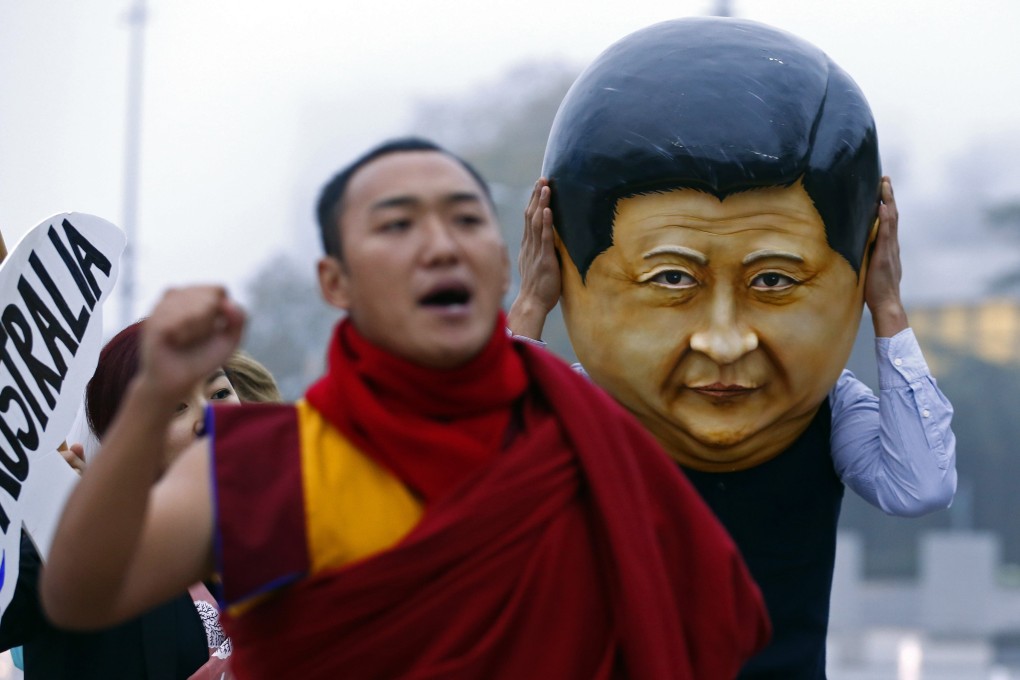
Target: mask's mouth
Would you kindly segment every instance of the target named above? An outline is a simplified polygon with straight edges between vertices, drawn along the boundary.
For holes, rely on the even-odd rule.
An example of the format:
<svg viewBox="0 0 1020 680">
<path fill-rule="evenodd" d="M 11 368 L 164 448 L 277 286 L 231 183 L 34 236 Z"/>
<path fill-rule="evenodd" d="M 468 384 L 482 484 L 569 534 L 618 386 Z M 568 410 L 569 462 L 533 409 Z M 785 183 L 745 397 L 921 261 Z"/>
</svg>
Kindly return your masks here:
<svg viewBox="0 0 1020 680">
<path fill-rule="evenodd" d="M 760 388 L 756 386 L 743 385 L 737 384 L 725 384 L 717 382 L 709 385 L 704 385 L 690 386 L 691 390 L 706 397 L 718 400 L 724 400 L 733 398 L 737 398 L 755 393 Z"/>
<path fill-rule="evenodd" d="M 692 389 L 721 392 L 739 392 L 752 390 L 754 387 L 745 385 L 735 384 L 725 384 L 717 382 L 709 385 L 700 385 L 692 386 Z"/>
</svg>

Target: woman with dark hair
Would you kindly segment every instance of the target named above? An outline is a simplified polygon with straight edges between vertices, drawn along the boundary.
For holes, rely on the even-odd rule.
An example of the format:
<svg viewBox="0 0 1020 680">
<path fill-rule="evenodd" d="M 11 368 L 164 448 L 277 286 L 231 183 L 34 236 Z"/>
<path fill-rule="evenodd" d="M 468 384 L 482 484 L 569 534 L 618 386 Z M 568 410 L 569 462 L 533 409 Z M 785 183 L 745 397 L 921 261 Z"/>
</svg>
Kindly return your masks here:
<svg viewBox="0 0 1020 680">
<path fill-rule="evenodd" d="M 22 533 L 21 562 L 17 589 L 0 625 L 0 650 L 23 645 L 26 680 L 58 678 L 147 678 L 152 679 L 231 678 L 226 658 L 230 652 L 229 642 L 220 628 L 213 598 L 202 584 L 126 623 L 100 632 L 80 633 L 56 629 L 44 618 L 38 597 L 39 555 L 27 535 Z M 128 386 L 138 369 L 142 321 L 123 329 L 102 348 L 95 373 L 86 388 L 85 411 L 90 430 L 101 441 L 120 406 Z M 194 388 L 188 398 L 177 405 L 166 436 L 166 456 L 160 475 L 202 430 L 207 403 L 241 403 L 227 375 L 233 356 L 224 368 L 216 370 Z M 259 363 L 247 356 L 235 364 L 236 371 L 245 381 L 263 386 L 261 390 L 248 390 L 246 401 L 254 401 L 277 392 L 271 375 Z M 81 455 L 81 448 L 76 444 L 71 448 Z"/>
<path fill-rule="evenodd" d="M 99 440 L 103 439 L 119 408 L 128 386 L 138 369 L 142 320 L 123 330 L 107 343 L 100 353 L 96 372 L 86 387 L 86 415 L 90 429 Z M 159 470 L 160 475 L 195 437 L 201 434 L 203 429 L 205 405 L 212 402 L 241 403 L 224 367 L 215 371 L 193 389 L 187 400 L 177 405 L 167 436 L 167 459 Z"/>
</svg>

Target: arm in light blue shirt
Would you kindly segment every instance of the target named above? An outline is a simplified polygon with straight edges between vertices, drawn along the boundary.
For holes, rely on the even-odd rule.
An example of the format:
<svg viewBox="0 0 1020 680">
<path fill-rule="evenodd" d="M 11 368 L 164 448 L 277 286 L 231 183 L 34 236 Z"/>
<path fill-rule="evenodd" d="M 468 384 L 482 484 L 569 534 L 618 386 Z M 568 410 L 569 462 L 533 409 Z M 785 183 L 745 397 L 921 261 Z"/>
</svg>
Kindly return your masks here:
<svg viewBox="0 0 1020 680">
<path fill-rule="evenodd" d="M 878 397 L 849 371 L 844 370 L 829 396 L 832 409 L 831 447 L 835 470 L 845 484 L 870 503 L 891 515 L 913 517 L 949 507 L 956 491 L 955 438 L 951 428 L 952 407 L 932 377 L 912 331 L 908 328 L 891 338 L 876 338 L 876 345 L 880 392 Z"/>
</svg>

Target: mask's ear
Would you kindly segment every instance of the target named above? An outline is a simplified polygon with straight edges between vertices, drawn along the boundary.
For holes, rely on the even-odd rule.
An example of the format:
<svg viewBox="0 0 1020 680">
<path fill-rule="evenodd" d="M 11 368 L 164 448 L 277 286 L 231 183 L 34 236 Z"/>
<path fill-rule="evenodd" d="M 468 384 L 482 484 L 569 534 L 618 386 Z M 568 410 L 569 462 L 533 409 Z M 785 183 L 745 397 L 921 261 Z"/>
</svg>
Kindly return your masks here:
<svg viewBox="0 0 1020 680">
<path fill-rule="evenodd" d="M 569 276 L 581 283 L 581 278 L 578 269 L 567 250 L 558 232 L 554 228 L 553 235 L 553 242 L 561 274 L 561 280 L 565 283 L 569 272 Z M 584 286 L 584 283 L 579 284 Z"/>
<path fill-rule="evenodd" d="M 871 259 L 877 238 L 880 221 L 877 215 L 870 231 L 864 255 L 861 263 L 858 278 L 862 287 L 866 279 Z"/>
<path fill-rule="evenodd" d="M 563 265 L 564 260 L 569 260 L 573 265 L 573 261 L 568 252 L 566 246 L 562 240 L 558 231 L 554 229 L 553 232 L 553 240 L 554 246 L 561 269 Z"/>
<path fill-rule="evenodd" d="M 317 268 L 318 277 L 321 293 L 325 301 L 333 307 L 349 312 L 350 302 L 350 280 L 343 264 L 334 256 L 325 256 L 318 261 Z"/>
</svg>

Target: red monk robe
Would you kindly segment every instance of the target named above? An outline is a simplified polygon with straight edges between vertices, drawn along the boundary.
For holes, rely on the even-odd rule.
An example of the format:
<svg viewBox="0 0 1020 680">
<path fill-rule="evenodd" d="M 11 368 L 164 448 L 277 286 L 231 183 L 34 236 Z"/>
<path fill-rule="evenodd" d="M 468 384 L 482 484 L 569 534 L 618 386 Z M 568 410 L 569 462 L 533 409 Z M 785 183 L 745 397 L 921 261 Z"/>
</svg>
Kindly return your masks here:
<svg viewBox="0 0 1020 680">
<path fill-rule="evenodd" d="M 550 355 L 496 333 L 482 354 L 461 370 L 435 371 L 404 362 L 371 347 L 345 322 L 331 345 L 329 374 L 296 407 L 259 405 L 215 409 L 208 424 L 213 443 L 218 561 L 237 678 L 657 678 L 728 679 L 768 640 L 768 624 L 762 599 L 730 539 L 687 482 L 644 429 L 607 396 Z"/>
</svg>

